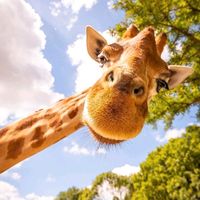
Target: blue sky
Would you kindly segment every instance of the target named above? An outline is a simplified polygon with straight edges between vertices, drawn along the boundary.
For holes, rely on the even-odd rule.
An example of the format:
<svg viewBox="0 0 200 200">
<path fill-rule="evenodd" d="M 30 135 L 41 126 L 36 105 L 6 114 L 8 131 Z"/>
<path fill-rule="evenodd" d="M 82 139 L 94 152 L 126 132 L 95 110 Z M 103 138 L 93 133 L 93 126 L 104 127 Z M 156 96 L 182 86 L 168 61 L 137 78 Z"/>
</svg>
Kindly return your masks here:
<svg viewBox="0 0 200 200">
<path fill-rule="evenodd" d="M 101 73 L 97 63 L 91 60 L 86 52 L 85 45 L 85 25 L 91 25 L 111 41 L 112 39 L 106 31 L 117 23 L 123 20 L 124 14 L 123 12 L 111 10 L 110 5 L 113 1 L 97 0 L 48 0 L 44 1 L 34 0 L 17 0 L 13 2 L 12 0 L 0 1 L 0 12 L 1 18 L 7 19 L 6 22 L 1 21 L 0 24 L 4 31 L 0 33 L 0 38 L 2 45 L 0 48 L 0 86 L 0 93 L 1 97 L 0 104 L 0 126 L 4 126 L 13 121 L 27 115 L 41 107 L 52 105 L 56 101 L 64 96 L 69 96 L 76 92 L 92 84 L 98 77 Z M 186 117 L 180 116 L 175 120 L 174 127 L 164 134 L 163 125 L 160 121 L 157 130 L 153 130 L 151 126 L 145 126 L 140 135 L 133 139 L 118 146 L 109 148 L 98 148 L 97 144 L 90 136 L 87 128 L 83 128 L 70 136 L 9 170 L 0 176 L 0 193 L 2 192 L 3 196 L 0 195 L 0 199 L 23 200 L 50 200 L 61 191 L 65 190 L 70 186 L 84 187 L 89 186 L 98 174 L 118 168 L 117 172 L 122 174 L 137 171 L 140 164 L 152 150 L 168 141 L 171 137 L 179 137 L 184 131 L 184 127 L 188 124 L 194 122 L 194 109 Z"/>
</svg>

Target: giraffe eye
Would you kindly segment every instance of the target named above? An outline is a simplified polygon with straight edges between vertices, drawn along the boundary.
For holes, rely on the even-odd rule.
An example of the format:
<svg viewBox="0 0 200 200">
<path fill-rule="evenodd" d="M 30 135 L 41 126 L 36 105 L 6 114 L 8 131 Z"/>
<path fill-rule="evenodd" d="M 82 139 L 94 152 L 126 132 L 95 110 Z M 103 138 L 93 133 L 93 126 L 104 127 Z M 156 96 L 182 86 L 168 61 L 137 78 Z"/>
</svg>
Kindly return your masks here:
<svg viewBox="0 0 200 200">
<path fill-rule="evenodd" d="M 104 55 L 100 55 L 99 57 L 98 55 L 98 60 L 102 65 L 106 63 L 108 61 L 106 57 Z"/>
<path fill-rule="evenodd" d="M 114 76 L 113 72 L 110 72 L 107 76 L 107 81 L 109 82 L 113 82 L 114 80 Z"/>
<path fill-rule="evenodd" d="M 133 88 L 133 94 L 136 96 L 141 96 L 144 92 L 144 87 L 142 86 L 138 87 Z"/>
<path fill-rule="evenodd" d="M 167 90 L 169 90 L 169 89 L 168 85 L 166 81 L 162 79 L 156 79 L 157 86 L 156 89 L 157 93 L 159 93 L 159 91 L 163 88 Z"/>
</svg>

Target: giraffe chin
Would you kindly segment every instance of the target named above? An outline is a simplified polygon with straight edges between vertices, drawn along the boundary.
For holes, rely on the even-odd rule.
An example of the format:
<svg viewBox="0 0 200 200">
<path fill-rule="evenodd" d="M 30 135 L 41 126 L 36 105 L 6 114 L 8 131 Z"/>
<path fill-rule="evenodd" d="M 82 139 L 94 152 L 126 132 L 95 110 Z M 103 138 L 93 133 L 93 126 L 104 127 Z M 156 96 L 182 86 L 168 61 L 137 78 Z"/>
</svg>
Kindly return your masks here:
<svg viewBox="0 0 200 200">
<path fill-rule="evenodd" d="M 131 98 L 127 97 L 128 95 L 115 92 L 116 93 L 112 92 L 109 96 L 106 89 L 97 91 L 91 91 L 86 98 L 84 106 L 83 115 L 83 123 L 88 126 L 94 138 L 101 143 L 108 144 L 117 144 L 135 137 L 139 134 L 144 124 L 145 117 L 143 115 L 143 109 L 136 107 L 134 102 Z"/>
<path fill-rule="evenodd" d="M 87 125 L 89 129 L 92 134 L 92 135 L 95 139 L 96 140 L 101 143 L 103 144 L 110 145 L 118 144 L 124 142 L 124 140 L 119 140 L 111 139 L 104 137 L 96 132 L 88 125 Z"/>
</svg>

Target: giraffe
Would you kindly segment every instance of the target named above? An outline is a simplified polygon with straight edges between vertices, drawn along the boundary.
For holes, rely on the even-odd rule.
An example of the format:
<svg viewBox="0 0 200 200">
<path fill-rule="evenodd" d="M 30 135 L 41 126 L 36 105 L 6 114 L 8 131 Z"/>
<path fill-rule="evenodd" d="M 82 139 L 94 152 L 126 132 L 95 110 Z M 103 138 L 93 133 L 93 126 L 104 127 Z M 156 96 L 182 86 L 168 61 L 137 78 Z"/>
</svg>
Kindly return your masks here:
<svg viewBox="0 0 200 200">
<path fill-rule="evenodd" d="M 191 67 L 173 65 L 169 65 L 160 57 L 167 40 L 166 34 L 162 33 L 155 37 L 154 34 L 154 30 L 152 27 L 148 27 L 139 32 L 135 25 L 131 25 L 124 34 L 122 39 L 115 43 L 109 44 L 107 42 L 102 36 L 91 27 L 87 27 L 87 44 L 88 52 L 92 59 L 100 63 L 105 70 L 104 74 L 88 92 L 85 103 L 83 114 L 84 122 L 89 128 L 95 139 L 103 143 L 110 144 L 116 144 L 134 137 L 140 133 L 144 125 L 145 118 L 148 110 L 148 104 L 154 95 L 155 95 L 163 88 L 168 89 L 172 89 L 184 81 L 193 71 Z"/>
<path fill-rule="evenodd" d="M 67 98 L 60 101 L 50 108 L 37 111 L 32 115 L 18 121 L 1 129 L 0 130 L 0 173 L 6 170 L 21 161 L 37 153 L 71 134 L 86 124 L 95 139 L 101 143 L 108 144 L 116 144 L 134 137 L 140 132 L 143 127 L 148 108 L 148 104 L 151 99 L 161 88 L 172 89 L 185 80 L 192 73 L 192 69 L 188 67 L 168 66 L 160 57 L 166 42 L 166 35 L 162 34 L 155 38 L 153 28 L 149 27 L 139 32 L 135 25 L 131 25 L 124 34 L 121 40 L 115 43 L 110 44 L 96 31 L 91 27 L 86 27 L 87 43 L 88 52 L 92 59 L 100 63 L 104 72 L 101 78 L 91 87 L 79 94 Z"/>
</svg>

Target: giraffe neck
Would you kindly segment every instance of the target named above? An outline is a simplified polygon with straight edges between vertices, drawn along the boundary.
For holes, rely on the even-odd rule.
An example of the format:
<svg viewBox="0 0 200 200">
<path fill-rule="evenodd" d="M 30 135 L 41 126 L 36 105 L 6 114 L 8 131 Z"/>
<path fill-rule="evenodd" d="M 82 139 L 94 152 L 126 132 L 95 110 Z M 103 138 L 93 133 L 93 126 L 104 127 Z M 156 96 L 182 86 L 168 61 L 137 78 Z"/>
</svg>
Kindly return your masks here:
<svg viewBox="0 0 200 200">
<path fill-rule="evenodd" d="M 85 98 L 88 90 L 86 90 L 80 94 L 61 100 L 51 108 L 37 111 L 32 115 L 19 121 L 12 124 L 0 130 L 0 173 L 11 167 L 21 161 L 31 156 L 53 144 L 57 142 L 71 133 L 77 130 L 83 126 L 82 119 L 82 115 Z"/>
</svg>

